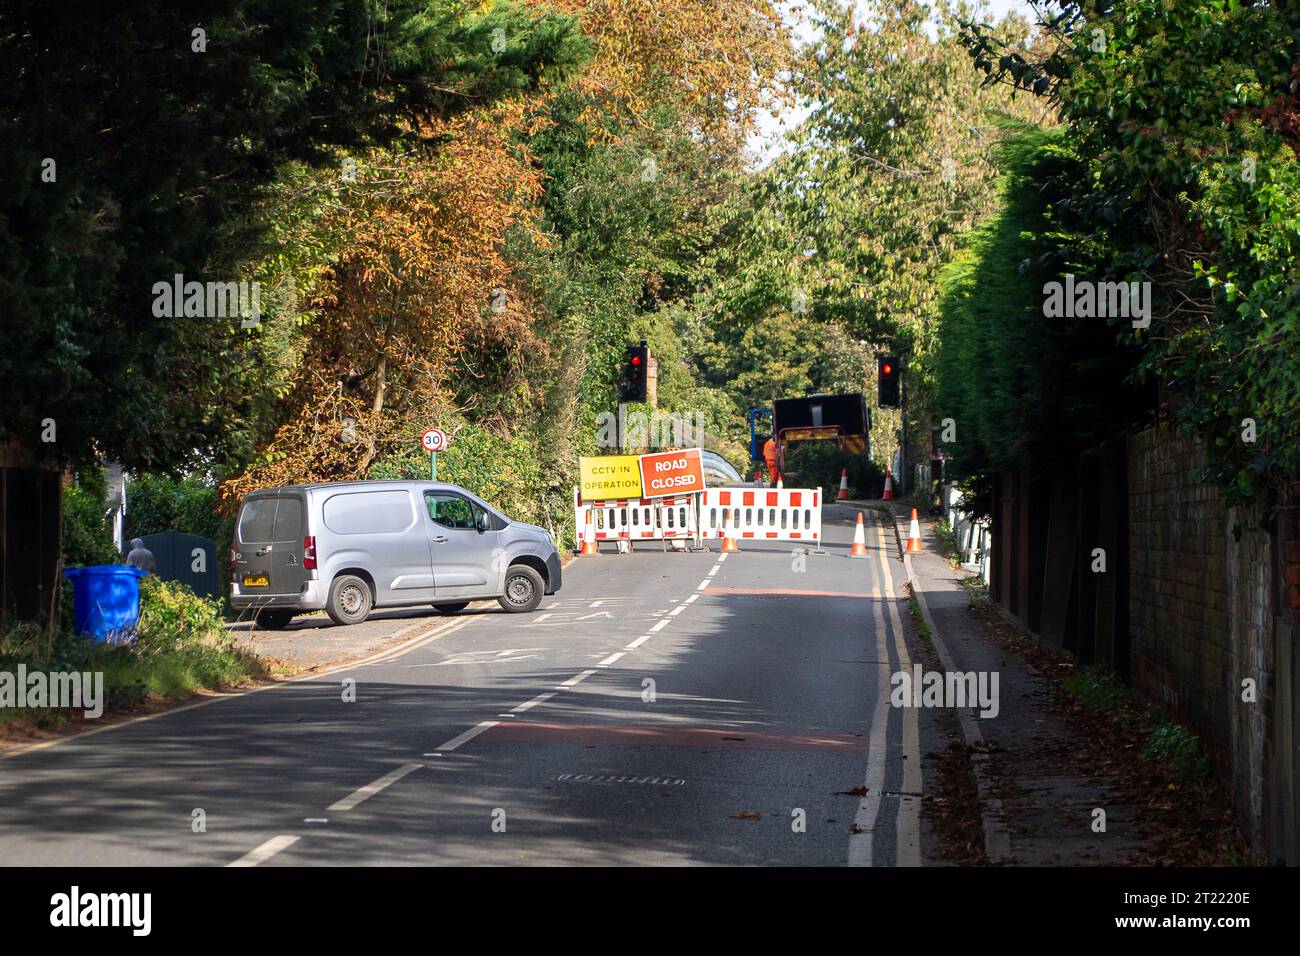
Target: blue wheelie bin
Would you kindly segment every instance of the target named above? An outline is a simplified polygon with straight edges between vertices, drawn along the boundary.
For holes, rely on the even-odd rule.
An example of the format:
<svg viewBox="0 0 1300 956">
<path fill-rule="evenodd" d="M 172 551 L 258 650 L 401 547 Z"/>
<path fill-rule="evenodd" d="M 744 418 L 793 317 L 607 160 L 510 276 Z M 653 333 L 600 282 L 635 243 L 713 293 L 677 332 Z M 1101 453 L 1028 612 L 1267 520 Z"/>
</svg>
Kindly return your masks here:
<svg viewBox="0 0 1300 956">
<path fill-rule="evenodd" d="M 121 565 L 108 565 L 64 569 L 63 574 L 73 583 L 75 610 L 75 625 L 77 633 L 87 636 L 93 643 L 127 643 L 133 640 L 140 610 L 139 581 L 147 572 L 133 566 Z"/>
</svg>

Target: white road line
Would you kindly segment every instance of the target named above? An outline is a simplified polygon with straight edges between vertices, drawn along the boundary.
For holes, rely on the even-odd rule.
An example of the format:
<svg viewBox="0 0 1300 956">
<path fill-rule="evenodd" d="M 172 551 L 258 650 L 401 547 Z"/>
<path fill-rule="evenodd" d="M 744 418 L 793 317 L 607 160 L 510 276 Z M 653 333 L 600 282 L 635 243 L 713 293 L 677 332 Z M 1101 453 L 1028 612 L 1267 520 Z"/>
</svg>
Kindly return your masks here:
<svg viewBox="0 0 1300 956">
<path fill-rule="evenodd" d="M 254 867 L 267 860 L 298 841 L 299 837 L 295 835 L 279 835 L 268 840 L 250 852 L 225 866 L 230 867 Z"/>
<path fill-rule="evenodd" d="M 719 555 L 717 561 L 719 564 L 723 562 L 728 558 L 728 554 L 724 553 Z"/>
<path fill-rule="evenodd" d="M 720 570 L 720 566 L 715 565 L 708 571 L 707 576 L 712 578 Z"/>
<path fill-rule="evenodd" d="M 640 637 L 626 646 L 626 650 L 634 650 L 649 640 L 652 635 L 647 634 Z"/>
<path fill-rule="evenodd" d="M 902 709 L 903 733 L 903 796 L 900 801 L 897 819 L 896 848 L 896 866 L 923 866 L 920 848 L 920 811 L 923 780 L 920 763 L 919 732 L 919 715 L 916 707 L 906 707 Z M 888 547 L 883 528 L 877 524 L 877 540 L 880 545 L 881 565 L 884 577 L 884 593 L 887 599 L 894 633 L 894 643 L 901 671 L 911 670 L 911 660 L 903 637 L 902 624 L 893 585 L 893 577 L 889 567 Z"/>
<path fill-rule="evenodd" d="M 890 709 L 890 667 L 877 667 L 877 699 L 871 722 L 865 779 L 866 795 L 861 799 L 854 821 L 856 831 L 849 836 L 848 865 L 853 866 L 873 866 L 874 832 L 879 812 L 886 771 L 888 717 Z M 873 627 L 876 639 L 876 661 L 889 661 L 880 594 L 873 581 L 871 589 L 876 599 L 871 601 L 873 614 Z"/>
<path fill-rule="evenodd" d="M 327 807 L 327 811 L 349 811 L 413 771 L 421 768 L 422 764 L 406 764 L 362 787 L 350 795 Z"/>
<path fill-rule="evenodd" d="M 652 627 L 650 629 L 650 633 L 656 633 L 661 630 L 671 622 L 671 619 L 665 618 L 657 623 Z"/>
<path fill-rule="evenodd" d="M 686 609 L 686 605 L 681 605 L 674 609 L 670 612 L 669 617 L 674 617 L 681 613 Z"/>
<path fill-rule="evenodd" d="M 328 823 L 328 818 L 305 818 L 303 822 L 311 824 L 323 824 Z"/>
<path fill-rule="evenodd" d="M 588 670 L 579 674 L 558 686 L 566 688 L 574 686 L 597 672 L 594 670 Z"/>
<path fill-rule="evenodd" d="M 711 583 L 710 579 L 706 577 L 700 584 L 697 588 L 697 591 L 702 591 L 709 587 Z"/>
<path fill-rule="evenodd" d="M 521 713 L 550 699 L 556 696 L 556 692 L 549 692 L 538 696 L 512 709 L 513 713 Z"/>
<path fill-rule="evenodd" d="M 513 718 L 515 715 L 512 713 L 501 713 L 496 716 L 503 718 Z"/>
<path fill-rule="evenodd" d="M 683 603 L 688 605 L 696 601 L 701 595 L 697 593 L 692 593 Z"/>
<path fill-rule="evenodd" d="M 596 666 L 600 667 L 605 667 L 614 663 L 626 654 L 626 651 L 621 651 L 611 655 L 602 661 Z"/>
<path fill-rule="evenodd" d="M 441 745 L 437 749 L 443 752 L 451 751 L 489 729 L 498 725 L 499 721 L 484 721 Z"/>
</svg>

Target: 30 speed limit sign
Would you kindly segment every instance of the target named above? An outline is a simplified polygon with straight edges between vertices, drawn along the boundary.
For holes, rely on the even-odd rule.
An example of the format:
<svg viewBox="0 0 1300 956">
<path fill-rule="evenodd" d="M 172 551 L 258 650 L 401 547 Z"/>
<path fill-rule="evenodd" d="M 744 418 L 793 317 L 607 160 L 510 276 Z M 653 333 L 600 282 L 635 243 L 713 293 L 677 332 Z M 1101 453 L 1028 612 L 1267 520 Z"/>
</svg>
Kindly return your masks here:
<svg viewBox="0 0 1300 956">
<path fill-rule="evenodd" d="M 447 447 L 448 442 L 446 434 L 442 430 L 435 428 L 430 428 L 423 433 L 421 437 L 421 444 L 424 450 L 431 453 L 443 450 Z"/>
</svg>

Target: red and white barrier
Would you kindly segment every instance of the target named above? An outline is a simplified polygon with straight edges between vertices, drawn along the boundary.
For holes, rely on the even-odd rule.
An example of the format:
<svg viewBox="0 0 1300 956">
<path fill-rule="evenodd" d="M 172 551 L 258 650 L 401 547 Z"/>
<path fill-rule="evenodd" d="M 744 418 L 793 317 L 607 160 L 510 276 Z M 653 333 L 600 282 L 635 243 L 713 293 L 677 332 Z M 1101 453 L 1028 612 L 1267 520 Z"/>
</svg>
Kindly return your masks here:
<svg viewBox="0 0 1300 956">
<path fill-rule="evenodd" d="M 697 507 L 694 494 L 654 499 L 624 499 L 583 502 L 576 487 L 574 493 L 575 524 L 579 546 L 587 543 L 588 518 L 590 518 L 592 539 L 596 542 L 625 540 L 630 542 L 652 540 L 693 539 L 697 537 Z"/>
<path fill-rule="evenodd" d="M 579 546 L 606 541 L 693 540 L 697 545 L 708 539 L 722 538 L 724 525 L 735 539 L 821 542 L 821 516 L 822 493 L 819 489 L 770 488 L 766 489 L 709 489 L 701 493 L 656 499 L 624 499 L 600 501 L 583 501 L 576 487 L 574 493 L 574 512 Z"/>
<path fill-rule="evenodd" d="M 721 537 L 724 523 L 734 537 L 744 539 L 821 541 L 821 493 L 819 489 L 801 489 L 779 488 L 754 490 L 742 489 L 708 489 L 700 495 L 700 532 L 703 539 Z"/>
</svg>

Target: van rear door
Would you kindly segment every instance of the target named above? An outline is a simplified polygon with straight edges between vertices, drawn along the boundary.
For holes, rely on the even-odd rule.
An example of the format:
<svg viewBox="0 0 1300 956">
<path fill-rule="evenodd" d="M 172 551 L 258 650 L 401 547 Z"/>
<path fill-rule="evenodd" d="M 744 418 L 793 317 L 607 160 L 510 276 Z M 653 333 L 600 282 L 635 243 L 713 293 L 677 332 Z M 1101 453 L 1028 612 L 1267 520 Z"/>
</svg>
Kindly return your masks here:
<svg viewBox="0 0 1300 956">
<path fill-rule="evenodd" d="M 235 579 L 244 595 L 279 595 L 299 593 L 308 573 L 302 568 L 303 538 L 305 534 L 304 499 L 300 494 L 271 492 L 248 497 L 242 506 L 236 528 L 237 552 Z"/>
</svg>

